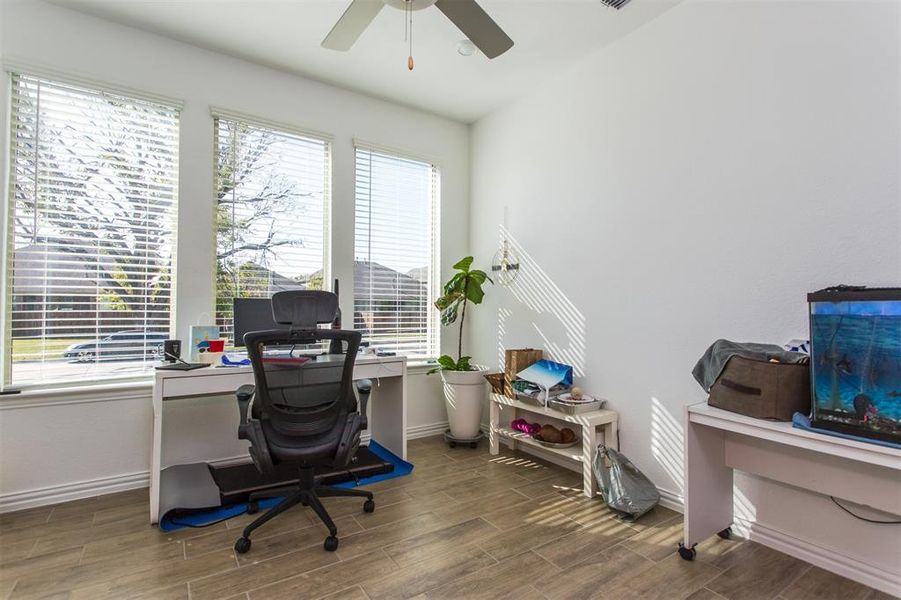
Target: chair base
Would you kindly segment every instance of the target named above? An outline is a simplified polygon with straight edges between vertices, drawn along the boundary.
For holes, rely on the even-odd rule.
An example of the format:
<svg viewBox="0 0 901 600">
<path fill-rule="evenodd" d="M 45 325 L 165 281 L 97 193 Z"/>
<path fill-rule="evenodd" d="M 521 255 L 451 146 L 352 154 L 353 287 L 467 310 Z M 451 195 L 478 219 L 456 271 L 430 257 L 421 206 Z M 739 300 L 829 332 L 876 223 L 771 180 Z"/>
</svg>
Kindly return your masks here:
<svg viewBox="0 0 901 600">
<path fill-rule="evenodd" d="M 291 487 L 273 489 L 260 492 L 255 492 L 250 495 L 248 512 L 252 514 L 256 510 L 250 511 L 260 499 L 285 496 L 283 500 L 245 527 L 242 537 L 237 540 L 234 547 L 237 552 L 242 554 L 248 552 L 251 546 L 251 533 L 276 516 L 299 504 L 311 507 L 329 531 L 329 536 L 325 539 L 324 548 L 328 551 L 336 550 L 339 542 L 337 537 L 338 529 L 320 499 L 330 497 L 358 497 L 366 499 L 363 508 L 365 512 L 370 513 L 376 509 L 372 492 L 361 490 L 316 485 L 312 467 L 301 467 L 299 484 Z"/>
</svg>

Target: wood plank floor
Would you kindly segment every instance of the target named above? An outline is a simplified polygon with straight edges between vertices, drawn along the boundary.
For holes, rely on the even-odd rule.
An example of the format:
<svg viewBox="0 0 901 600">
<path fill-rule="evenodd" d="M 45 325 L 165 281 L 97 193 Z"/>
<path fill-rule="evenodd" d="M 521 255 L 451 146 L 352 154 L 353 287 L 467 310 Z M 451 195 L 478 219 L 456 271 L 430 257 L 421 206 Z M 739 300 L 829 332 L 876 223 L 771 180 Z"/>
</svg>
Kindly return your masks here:
<svg viewBox="0 0 901 600">
<path fill-rule="evenodd" d="M 210 527 L 165 534 L 148 525 L 148 499 L 144 489 L 0 515 L 0 598 L 102 599 L 107 598 L 185 599 L 306 599 L 351 600 L 413 598 L 420 600 L 469 598 L 568 599 L 688 598 L 692 600 L 825 599 L 881 600 L 891 597 L 749 541 L 712 539 L 700 545 L 698 560 L 686 563 L 673 552 L 681 536 L 681 515 L 660 506 L 636 523 L 622 523 L 596 500 L 583 498 L 578 475 L 512 451 L 491 458 L 485 449 L 449 449 L 439 437 L 410 441 L 410 458 L 417 465 L 413 475 L 372 485 L 378 506 L 374 514 L 363 514 L 360 501 L 341 499 L 325 501 L 339 527 L 340 547 L 334 554 L 321 549 L 326 532 L 309 510 L 298 507 L 257 530 L 250 553 L 237 556 L 231 547 L 249 515 Z"/>
</svg>

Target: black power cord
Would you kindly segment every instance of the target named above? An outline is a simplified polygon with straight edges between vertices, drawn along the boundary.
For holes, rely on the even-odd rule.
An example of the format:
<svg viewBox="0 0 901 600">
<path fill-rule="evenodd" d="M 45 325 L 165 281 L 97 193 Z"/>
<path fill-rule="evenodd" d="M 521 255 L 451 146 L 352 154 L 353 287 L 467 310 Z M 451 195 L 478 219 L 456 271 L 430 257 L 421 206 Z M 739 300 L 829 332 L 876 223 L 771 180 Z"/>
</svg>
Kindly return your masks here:
<svg viewBox="0 0 901 600">
<path fill-rule="evenodd" d="M 901 524 L 901 520 L 886 520 L 886 521 L 867 518 L 856 514 L 843 505 L 833 496 L 829 496 L 832 501 L 840 508 L 847 513 L 857 519 L 867 522 L 877 524 Z"/>
</svg>

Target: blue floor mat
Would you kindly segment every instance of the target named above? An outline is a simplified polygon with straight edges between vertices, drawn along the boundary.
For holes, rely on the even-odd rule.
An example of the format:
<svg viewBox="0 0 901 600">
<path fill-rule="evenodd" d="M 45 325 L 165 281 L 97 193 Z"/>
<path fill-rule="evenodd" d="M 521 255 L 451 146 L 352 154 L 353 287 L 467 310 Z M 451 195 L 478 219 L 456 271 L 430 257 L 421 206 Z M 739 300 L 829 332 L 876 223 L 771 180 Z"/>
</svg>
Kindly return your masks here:
<svg viewBox="0 0 901 600">
<path fill-rule="evenodd" d="M 160 530 L 166 532 L 173 531 L 187 527 L 202 527 L 214 524 L 245 513 L 247 509 L 247 503 L 239 504 L 216 508 L 211 510 L 175 517 L 166 516 L 159 524 Z M 413 471 L 414 465 L 400 458 L 376 442 L 371 440 L 368 446 L 370 451 L 381 459 L 391 463 L 395 467 L 392 472 L 377 475 L 361 479 L 357 482 L 353 480 L 334 485 L 333 487 L 346 488 L 352 488 L 361 485 L 366 485 L 407 475 Z M 258 502 L 259 509 L 265 509 L 274 506 L 280 502 L 282 498 L 272 498 Z"/>
</svg>

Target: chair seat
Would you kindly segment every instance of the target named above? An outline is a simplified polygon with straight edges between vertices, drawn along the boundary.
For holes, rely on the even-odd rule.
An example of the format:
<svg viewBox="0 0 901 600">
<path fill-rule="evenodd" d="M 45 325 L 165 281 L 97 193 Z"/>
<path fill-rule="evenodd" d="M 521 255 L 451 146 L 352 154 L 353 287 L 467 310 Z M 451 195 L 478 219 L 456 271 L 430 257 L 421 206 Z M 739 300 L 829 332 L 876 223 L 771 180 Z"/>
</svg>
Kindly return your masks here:
<svg viewBox="0 0 901 600">
<path fill-rule="evenodd" d="M 272 425 L 269 420 L 264 418 L 261 422 L 262 428 L 272 456 L 278 461 L 326 462 L 334 458 L 341 439 L 341 432 L 345 425 L 345 419 L 338 417 L 335 421 L 335 425 L 329 430 L 317 435 L 302 437 L 303 438 L 292 436 L 278 432 Z"/>
</svg>

